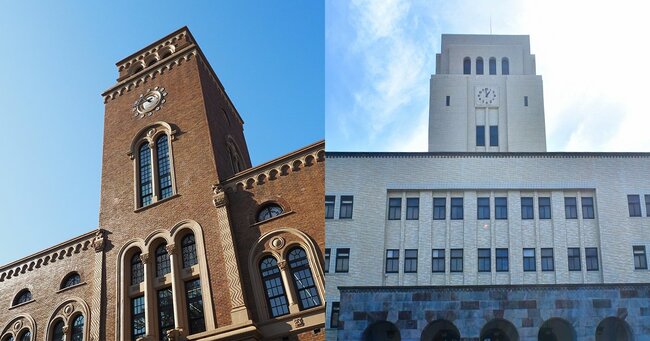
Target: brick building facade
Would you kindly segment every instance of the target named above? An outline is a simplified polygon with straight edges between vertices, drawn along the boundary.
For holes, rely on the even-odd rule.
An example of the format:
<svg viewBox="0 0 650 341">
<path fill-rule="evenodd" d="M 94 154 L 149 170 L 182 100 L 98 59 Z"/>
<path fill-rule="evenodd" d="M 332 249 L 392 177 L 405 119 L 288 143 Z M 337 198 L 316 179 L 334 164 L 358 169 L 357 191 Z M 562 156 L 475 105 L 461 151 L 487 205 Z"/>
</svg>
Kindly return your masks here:
<svg viewBox="0 0 650 341">
<path fill-rule="evenodd" d="M 255 167 L 251 167 L 241 118 L 216 75 L 187 28 L 182 28 L 117 63 L 119 75 L 116 83 L 103 93 L 105 104 L 104 144 L 99 229 L 0 268 L 0 297 L 7 305 L 0 312 L 0 340 L 44 339 L 105 340 L 318 340 L 323 338 L 324 314 L 323 250 L 324 142 L 319 142 Z"/>
</svg>

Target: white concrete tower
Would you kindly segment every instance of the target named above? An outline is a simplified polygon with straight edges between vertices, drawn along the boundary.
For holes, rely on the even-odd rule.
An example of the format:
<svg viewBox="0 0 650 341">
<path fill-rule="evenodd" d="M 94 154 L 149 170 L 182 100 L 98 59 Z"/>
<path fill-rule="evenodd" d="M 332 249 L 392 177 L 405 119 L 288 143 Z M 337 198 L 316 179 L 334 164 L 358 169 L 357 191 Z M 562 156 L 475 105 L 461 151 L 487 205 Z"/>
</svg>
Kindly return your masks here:
<svg viewBox="0 0 650 341">
<path fill-rule="evenodd" d="M 429 152 L 546 152 L 546 147 L 542 80 L 535 70 L 535 56 L 530 53 L 529 35 L 464 35 L 446 34 L 442 36 L 441 52 L 436 57 L 436 74 L 430 78 Z"/>
</svg>

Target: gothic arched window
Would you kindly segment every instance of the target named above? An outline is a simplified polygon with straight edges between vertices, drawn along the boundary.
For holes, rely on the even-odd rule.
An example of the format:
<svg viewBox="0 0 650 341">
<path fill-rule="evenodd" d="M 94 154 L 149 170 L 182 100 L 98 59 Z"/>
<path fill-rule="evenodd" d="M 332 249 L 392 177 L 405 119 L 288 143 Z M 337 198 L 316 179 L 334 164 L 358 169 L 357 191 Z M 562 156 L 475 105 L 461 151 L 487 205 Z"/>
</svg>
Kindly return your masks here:
<svg viewBox="0 0 650 341">
<path fill-rule="evenodd" d="M 80 283 L 80 276 L 77 272 L 72 272 L 65 277 L 62 283 L 61 288 L 62 289 L 70 287 L 76 285 Z"/>
<path fill-rule="evenodd" d="M 73 321 L 72 325 L 71 340 L 72 341 L 83 341 L 84 318 L 84 316 L 82 315 L 78 315 Z"/>
<path fill-rule="evenodd" d="M 471 60 L 469 57 L 465 57 L 463 61 L 463 74 L 469 75 L 470 73 L 471 75 Z"/>
<path fill-rule="evenodd" d="M 489 74 L 492 75 L 496 75 L 496 58 L 492 57 L 489 60 Z"/>
<path fill-rule="evenodd" d="M 152 183 L 151 160 L 151 150 L 147 142 L 145 142 L 140 146 L 139 151 L 139 163 L 140 197 L 140 207 L 147 206 L 153 202 L 153 187 Z"/>
<path fill-rule="evenodd" d="M 289 252 L 288 256 L 289 266 L 299 301 L 301 310 L 321 305 L 321 301 L 312 274 L 307 257 L 306 252 L 300 247 L 296 247 Z"/>
<path fill-rule="evenodd" d="M 484 72 L 484 64 L 483 59 L 482 57 L 478 57 L 476 60 L 476 74 L 478 75 L 482 75 Z"/>
<path fill-rule="evenodd" d="M 54 326 L 52 333 L 52 341 L 64 341 L 64 329 L 63 331 L 64 326 L 64 322 L 60 319 Z"/>
<path fill-rule="evenodd" d="M 32 300 L 32 296 L 31 292 L 27 289 L 25 289 L 21 291 L 16 296 L 13 303 L 14 306 L 17 305 L 28 302 Z"/>
<path fill-rule="evenodd" d="M 287 298 L 284 289 L 284 285 L 277 261 L 274 257 L 269 256 L 262 259 L 260 263 L 260 269 L 264 286 L 269 312 L 271 317 L 276 317 L 288 314 L 289 310 Z"/>
<path fill-rule="evenodd" d="M 501 62 L 502 66 L 502 75 L 509 75 L 509 60 L 507 57 L 503 57 Z"/>
<path fill-rule="evenodd" d="M 132 256 L 131 261 L 131 285 L 142 283 L 144 280 L 144 266 L 140 257 L 141 253 L 139 252 Z"/>
<path fill-rule="evenodd" d="M 156 146 L 157 150 L 158 170 L 159 198 L 157 199 L 161 200 L 170 197 L 173 193 L 172 187 L 171 172 L 170 162 L 169 155 L 169 150 L 168 139 L 167 135 L 163 134 L 157 139 Z"/>
<path fill-rule="evenodd" d="M 182 250 L 182 256 L 183 268 L 189 268 L 194 265 L 198 263 L 195 238 L 193 234 L 189 234 L 182 238 L 181 242 Z"/>
<path fill-rule="evenodd" d="M 156 277 L 161 277 L 166 274 L 170 273 L 171 269 L 170 262 L 170 258 L 169 254 L 166 249 L 167 244 L 164 243 L 157 247 L 155 254 L 156 256 L 155 262 L 156 266 Z"/>
</svg>

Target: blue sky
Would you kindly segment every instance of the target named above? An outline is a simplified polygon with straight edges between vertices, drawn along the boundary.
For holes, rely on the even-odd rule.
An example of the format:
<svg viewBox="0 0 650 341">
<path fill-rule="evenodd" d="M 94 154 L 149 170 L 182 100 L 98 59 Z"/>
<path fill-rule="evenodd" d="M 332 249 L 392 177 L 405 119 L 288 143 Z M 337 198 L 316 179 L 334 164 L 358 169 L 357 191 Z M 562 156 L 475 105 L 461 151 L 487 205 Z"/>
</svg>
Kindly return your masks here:
<svg viewBox="0 0 650 341">
<path fill-rule="evenodd" d="M 325 105 L 327 149 L 335 151 L 427 151 L 429 80 L 435 69 L 435 54 L 440 52 L 440 38 L 443 33 L 466 34 L 490 34 L 490 25 L 494 34 L 530 34 L 532 53 L 536 55 L 537 73 L 543 77 L 548 151 L 650 151 L 650 134 L 646 133 L 650 122 L 646 101 L 650 70 L 643 63 L 650 49 L 646 43 L 650 25 L 644 3 L 630 0 L 615 1 L 507 0 L 494 1 L 478 0 L 440 1 L 422 0 L 352 0 L 326 2 L 326 101 Z"/>
<path fill-rule="evenodd" d="M 97 228 L 100 190 L 103 107 L 101 93 L 114 83 L 117 76 L 116 62 L 184 25 L 189 27 L 245 122 L 245 132 L 253 163 L 258 164 L 324 138 L 323 116 L 324 98 L 324 4 L 318 1 L 194 1 L 181 3 L 168 1 L 116 1 L 102 5 L 98 2 L 64 2 L 9 1 L 3 3 L 0 15 L 0 115 L 3 130 L 0 134 L 0 190 L 0 264 L 4 264 Z"/>
</svg>

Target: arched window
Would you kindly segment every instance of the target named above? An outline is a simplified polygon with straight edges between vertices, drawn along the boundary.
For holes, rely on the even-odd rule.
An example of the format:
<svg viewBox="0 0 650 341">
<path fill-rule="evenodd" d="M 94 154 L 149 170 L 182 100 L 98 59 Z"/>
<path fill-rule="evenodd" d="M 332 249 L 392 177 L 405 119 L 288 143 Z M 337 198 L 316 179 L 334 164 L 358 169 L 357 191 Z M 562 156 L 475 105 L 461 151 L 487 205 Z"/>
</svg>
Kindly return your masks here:
<svg viewBox="0 0 650 341">
<path fill-rule="evenodd" d="M 227 149 L 231 163 L 231 168 L 232 166 L 233 173 L 237 173 L 245 169 L 245 165 L 238 148 L 236 144 L 232 138 L 228 138 L 227 145 Z"/>
<path fill-rule="evenodd" d="M 32 339 L 31 335 L 31 331 L 29 330 L 27 330 L 21 333 L 19 338 L 17 339 L 20 341 L 31 341 Z"/>
<path fill-rule="evenodd" d="M 502 75 L 509 75 L 509 61 L 507 57 L 503 57 L 501 63 Z"/>
<path fill-rule="evenodd" d="M 260 269 L 265 289 L 265 293 L 270 315 L 272 317 L 276 317 L 288 314 L 289 310 L 281 274 L 275 258 L 271 256 L 269 256 L 262 259 L 260 263 Z"/>
<path fill-rule="evenodd" d="M 71 337 L 71 341 L 83 341 L 84 317 L 83 315 L 78 315 L 73 321 L 72 326 Z"/>
<path fill-rule="evenodd" d="M 157 148 L 158 168 L 159 198 L 161 200 L 170 197 L 173 193 L 172 187 L 171 172 L 170 162 L 169 155 L 169 150 L 168 139 L 167 135 L 163 134 L 157 140 L 156 144 Z"/>
<path fill-rule="evenodd" d="M 15 298 L 13 304 L 14 306 L 17 305 L 31 301 L 33 298 L 31 292 L 27 289 L 23 289 L 25 290 L 20 291 Z"/>
<path fill-rule="evenodd" d="M 152 203 L 153 199 L 153 193 L 151 165 L 151 150 L 148 143 L 143 143 L 139 149 L 139 166 L 140 188 L 140 206 L 143 207 L 148 205 Z"/>
<path fill-rule="evenodd" d="M 312 274 L 307 257 L 306 253 L 301 247 L 296 247 L 288 253 L 289 266 L 294 283 L 299 299 L 299 303 L 301 310 L 321 305 L 321 301 Z"/>
<path fill-rule="evenodd" d="M 77 285 L 81 282 L 80 280 L 80 276 L 77 272 L 73 272 L 69 274 L 68 274 L 64 279 L 61 286 L 61 289 L 67 288 L 72 286 Z"/>
<path fill-rule="evenodd" d="M 144 266 L 140 257 L 141 255 L 140 251 L 131 258 L 131 285 L 133 285 L 141 283 L 144 281 Z"/>
<path fill-rule="evenodd" d="M 469 75 L 470 73 L 471 75 L 471 60 L 469 57 L 465 57 L 463 61 L 463 74 Z"/>
<path fill-rule="evenodd" d="M 52 341 L 64 341 L 64 329 L 63 331 L 64 326 L 64 322 L 60 319 L 59 321 L 55 323 L 52 333 Z"/>
<path fill-rule="evenodd" d="M 183 268 L 189 268 L 194 265 L 198 263 L 195 238 L 193 234 L 189 234 L 182 238 L 181 242 L 182 248 L 182 254 Z"/>
<path fill-rule="evenodd" d="M 489 74 L 492 75 L 496 75 L 496 58 L 492 57 L 489 60 Z"/>
<path fill-rule="evenodd" d="M 478 57 L 476 60 L 476 73 L 477 75 L 481 75 L 484 74 L 484 64 L 483 59 L 482 57 Z"/>
<path fill-rule="evenodd" d="M 156 256 L 155 262 L 156 264 L 156 277 L 161 277 L 171 272 L 170 257 L 166 249 L 167 244 L 164 243 L 157 247 L 155 254 Z"/>
<path fill-rule="evenodd" d="M 283 208 L 280 206 L 276 204 L 269 204 L 265 206 L 258 212 L 257 217 L 257 221 L 260 222 L 277 216 L 283 213 Z"/>
<path fill-rule="evenodd" d="M 6 337 L 1 340 L 3 341 L 14 341 L 14 337 L 11 335 L 10 335 L 6 336 Z"/>
</svg>

